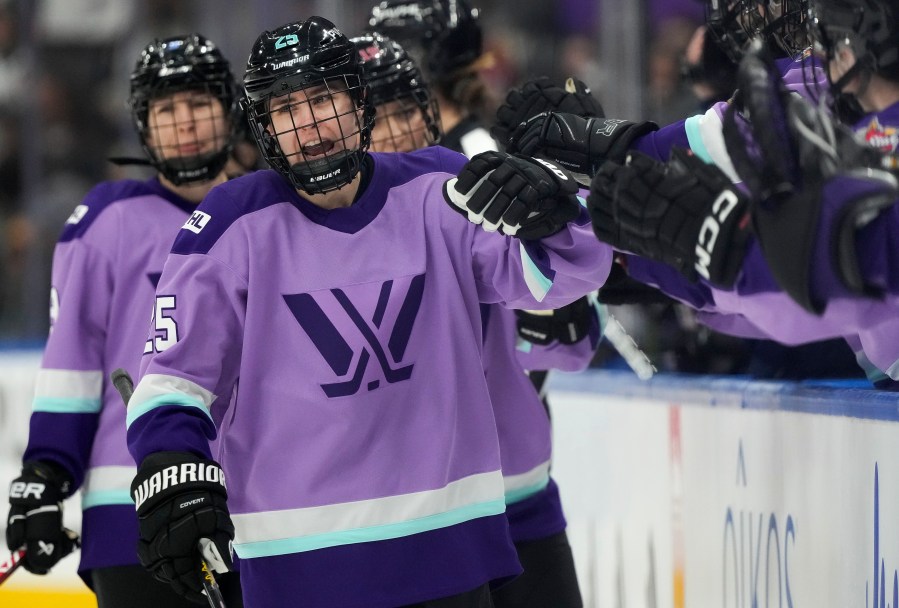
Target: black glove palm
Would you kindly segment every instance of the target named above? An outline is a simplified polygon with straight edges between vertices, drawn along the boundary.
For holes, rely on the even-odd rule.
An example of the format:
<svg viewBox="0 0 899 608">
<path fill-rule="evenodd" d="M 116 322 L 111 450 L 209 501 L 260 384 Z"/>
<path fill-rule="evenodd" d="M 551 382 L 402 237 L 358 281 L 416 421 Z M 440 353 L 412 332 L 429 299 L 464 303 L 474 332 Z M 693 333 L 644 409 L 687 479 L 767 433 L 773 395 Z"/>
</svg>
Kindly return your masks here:
<svg viewBox="0 0 899 608">
<path fill-rule="evenodd" d="M 62 526 L 62 501 L 71 493 L 71 478 L 59 465 L 48 462 L 35 461 L 25 463 L 20 476 L 11 483 L 9 497 L 11 507 L 9 514 L 6 533 L 7 546 L 12 552 L 25 546 L 26 552 L 22 565 L 29 571 L 36 574 L 45 574 L 61 559 L 70 553 L 76 545 L 76 535 Z"/>
<path fill-rule="evenodd" d="M 636 123 L 620 119 L 590 118 L 564 113 L 551 112 L 536 116 L 521 125 L 512 133 L 507 150 L 530 156 L 540 156 L 551 160 L 574 172 L 592 177 L 605 161 L 622 162 L 636 139 L 657 129 L 657 124 L 650 122 Z"/>
<path fill-rule="evenodd" d="M 640 153 L 633 153 L 624 165 L 606 164 L 592 182 L 588 205 L 597 238 L 619 249 L 668 264 L 692 280 L 702 276 L 713 284 L 725 287 L 732 286 L 740 269 L 749 236 L 747 211 L 748 201 L 720 170 L 679 149 L 674 149 L 669 164 L 660 163 Z"/>
<path fill-rule="evenodd" d="M 171 584 L 176 592 L 194 601 L 205 603 L 200 567 L 201 559 L 199 545 L 202 538 L 210 541 L 220 563 L 212 567 L 219 572 L 232 570 L 231 546 L 234 530 L 226 504 L 227 494 L 221 469 L 214 461 L 201 459 L 192 454 L 180 452 L 161 452 L 149 455 L 140 466 L 131 488 L 137 509 L 140 535 L 137 551 L 140 562 L 159 580 Z"/>
<path fill-rule="evenodd" d="M 467 216 L 470 221 L 481 226 L 489 232 L 500 230 L 503 234 L 526 240 L 540 239 L 560 231 L 568 223 L 579 215 L 581 207 L 575 195 L 578 189 L 577 183 L 568 173 L 545 161 L 495 152 L 485 152 L 475 156 L 465 165 L 457 178 L 449 180 L 444 186 L 444 196 L 451 208 Z"/>
<path fill-rule="evenodd" d="M 514 89 L 509 92 L 504 103 L 497 109 L 496 124 L 490 129 L 491 135 L 503 144 L 507 143 L 512 133 L 520 124 L 537 115 L 548 111 L 563 112 L 586 117 L 604 117 L 604 111 L 600 103 L 591 93 L 590 89 L 580 80 L 573 78 L 568 79 L 564 88 L 555 85 L 549 78 L 541 77 L 528 82 L 519 89 Z"/>
</svg>

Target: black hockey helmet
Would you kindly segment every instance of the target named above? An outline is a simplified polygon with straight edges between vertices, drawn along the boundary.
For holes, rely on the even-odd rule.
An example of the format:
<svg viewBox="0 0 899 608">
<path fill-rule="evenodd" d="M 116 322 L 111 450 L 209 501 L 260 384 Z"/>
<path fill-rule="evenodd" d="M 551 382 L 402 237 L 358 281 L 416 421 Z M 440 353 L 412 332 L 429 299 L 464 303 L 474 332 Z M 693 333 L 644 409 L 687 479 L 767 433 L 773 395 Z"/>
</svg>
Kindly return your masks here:
<svg viewBox="0 0 899 608">
<path fill-rule="evenodd" d="M 705 20 L 707 32 L 718 46 L 732 62 L 739 63 L 750 40 L 760 35 L 764 26 L 764 22 L 761 14 L 757 12 L 755 4 L 747 0 L 702 0 L 705 11 Z"/>
<path fill-rule="evenodd" d="M 352 39 L 362 60 L 366 79 L 368 83 L 372 102 L 377 108 L 376 125 L 389 121 L 389 125 L 406 123 L 401 133 L 417 144 L 412 149 L 434 144 L 440 139 L 441 133 L 438 107 L 417 65 L 400 44 L 387 37 L 374 32 Z M 373 135 L 372 148 L 381 151 L 408 151 L 399 144 L 402 136 L 389 131 L 385 141 L 380 141 Z M 417 112 L 421 117 L 421 127 L 416 129 L 408 112 Z M 392 107 L 387 107 L 392 102 L 398 102 Z"/>
<path fill-rule="evenodd" d="M 237 88 L 228 62 L 213 42 L 198 33 L 185 36 L 154 40 L 145 47 L 131 75 L 129 104 L 134 124 L 151 165 L 175 185 L 206 181 L 213 178 L 221 172 L 227 162 L 240 122 Z M 148 117 L 150 102 L 154 99 L 177 92 L 194 90 L 207 92 L 222 103 L 229 125 L 227 134 L 214 134 L 215 139 L 222 142 L 213 152 L 196 156 L 164 158 L 148 141 L 150 127 Z"/>
<path fill-rule="evenodd" d="M 361 59 L 353 43 L 328 20 L 321 17 L 311 17 L 305 21 L 291 23 L 261 34 L 253 46 L 244 78 L 245 104 L 250 128 L 264 158 L 296 188 L 312 194 L 334 190 L 349 184 L 359 171 L 366 151 L 369 147 L 374 111 L 364 77 Z M 291 108 L 311 103 L 301 91 L 313 87 L 324 92 L 334 112 L 325 119 L 314 118 L 307 124 L 296 124 L 288 131 L 274 132 L 271 114 L 272 98 L 285 97 Z M 317 146 L 314 152 L 307 147 L 298 146 L 299 152 L 286 153 L 278 141 L 278 137 L 299 137 L 300 130 L 315 129 L 321 141 L 319 123 L 338 118 L 340 142 L 329 141 L 325 147 Z M 341 112 L 335 103 L 335 96 L 347 94 L 352 102 L 350 110 Z M 353 128 L 345 131 L 342 118 L 353 115 Z M 317 93 L 315 101 L 324 97 Z M 329 151 L 339 146 L 336 152 Z"/>
<path fill-rule="evenodd" d="M 423 48 L 427 68 L 432 78 L 444 78 L 452 72 L 469 66 L 483 54 L 483 34 L 478 20 L 479 10 L 471 7 L 468 0 L 383 0 L 373 8 L 369 22 L 370 29 L 381 33 L 398 41 L 417 58 L 416 47 Z"/>
<path fill-rule="evenodd" d="M 894 81 L 899 81 L 899 3 L 892 0 L 815 0 L 812 4 L 811 30 L 816 42 L 831 60 L 835 55 L 838 43 L 847 42 L 856 57 L 856 64 L 837 82 L 832 84 L 838 93 L 851 78 L 862 71 L 869 71 Z"/>
</svg>

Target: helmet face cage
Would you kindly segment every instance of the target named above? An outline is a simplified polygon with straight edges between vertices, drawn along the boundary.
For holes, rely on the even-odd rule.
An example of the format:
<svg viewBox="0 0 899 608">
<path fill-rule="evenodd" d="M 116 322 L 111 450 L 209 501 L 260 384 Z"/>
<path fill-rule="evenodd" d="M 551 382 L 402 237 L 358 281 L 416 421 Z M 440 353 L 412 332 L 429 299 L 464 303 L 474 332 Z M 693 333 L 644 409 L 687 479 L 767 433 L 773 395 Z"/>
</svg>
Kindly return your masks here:
<svg viewBox="0 0 899 608">
<path fill-rule="evenodd" d="M 741 0 L 705 0 L 705 20 L 708 33 L 729 59 L 738 64 L 750 39 L 748 34 L 749 24 L 745 29 L 740 20 L 746 20 L 745 2 Z"/>
<path fill-rule="evenodd" d="M 860 69 L 867 69 L 894 80 L 899 79 L 899 51 L 897 15 L 890 9 L 886 0 L 857 0 L 853 2 L 842 0 L 816 1 L 811 9 L 810 32 L 817 48 L 824 53 L 829 62 L 835 58 L 838 44 L 843 43 L 849 45 L 852 49 Z"/>
<path fill-rule="evenodd" d="M 417 94 L 397 96 L 392 100 L 376 105 L 377 110 L 375 125 L 372 135 L 371 150 L 378 152 L 407 152 L 433 145 L 439 142 L 441 135 L 439 124 L 439 114 L 435 100 L 431 98 L 426 90 L 422 89 Z"/>
<path fill-rule="evenodd" d="M 402 46 L 387 37 L 375 33 L 354 38 L 353 42 L 358 50 L 371 94 L 371 99 L 377 110 L 371 145 L 373 152 L 407 152 L 437 143 L 441 136 L 439 113 L 436 101 L 431 95 L 418 67 Z"/>
<path fill-rule="evenodd" d="M 311 194 L 318 194 L 338 189 L 350 183 L 360 169 L 362 156 L 370 144 L 374 112 L 365 113 L 356 100 L 367 87 L 357 74 L 338 77 L 292 86 L 284 93 L 248 107 L 248 117 L 263 156 L 275 170 L 286 176 L 293 186 Z"/>
<path fill-rule="evenodd" d="M 265 160 L 297 189 L 314 195 L 338 189 L 351 183 L 361 168 L 364 155 L 370 144 L 374 113 L 360 58 L 353 44 L 326 18 L 312 17 L 305 21 L 289 24 L 270 32 L 264 32 L 256 41 L 248 63 L 244 83 L 246 94 L 244 101 L 250 128 Z"/>
<path fill-rule="evenodd" d="M 229 65 L 213 43 L 197 33 L 186 36 L 154 41 L 145 47 L 131 77 L 131 93 L 129 99 L 133 122 L 149 162 L 175 186 L 212 180 L 222 171 L 229 157 L 239 125 L 236 87 Z"/>
<path fill-rule="evenodd" d="M 766 25 L 765 34 L 772 39 L 775 44 L 786 53 L 788 57 L 796 58 L 810 46 L 808 31 L 806 20 L 809 13 L 809 0 L 765 0 L 761 3 L 764 7 Z"/>
</svg>

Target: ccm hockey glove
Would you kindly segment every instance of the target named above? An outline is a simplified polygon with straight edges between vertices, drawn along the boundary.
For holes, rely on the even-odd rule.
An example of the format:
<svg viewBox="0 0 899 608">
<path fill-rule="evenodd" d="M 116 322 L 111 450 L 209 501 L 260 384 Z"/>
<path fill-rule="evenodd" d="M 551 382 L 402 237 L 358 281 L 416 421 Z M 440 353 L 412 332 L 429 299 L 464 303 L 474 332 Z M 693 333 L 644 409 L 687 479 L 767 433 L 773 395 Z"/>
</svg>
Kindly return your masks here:
<svg viewBox="0 0 899 608">
<path fill-rule="evenodd" d="M 498 109 L 496 115 L 496 123 L 490 130 L 492 136 L 500 142 L 506 145 L 512 133 L 520 124 L 537 115 L 548 111 L 563 112 L 585 117 L 605 117 L 604 109 L 584 82 L 574 78 L 568 78 L 564 88 L 555 85 L 549 78 L 542 77 L 529 81 L 519 89 L 512 89 L 508 94 L 505 101 Z"/>
<path fill-rule="evenodd" d="M 72 483 L 69 475 L 62 467 L 52 462 L 34 461 L 24 463 L 20 476 L 11 482 L 9 494 L 10 508 L 6 532 L 7 547 L 13 552 L 24 546 L 26 551 L 22 565 L 29 571 L 36 574 L 45 574 L 61 559 L 70 553 L 75 547 L 77 538 L 74 533 L 64 528 L 62 520 L 62 501 L 70 495 Z"/>
<path fill-rule="evenodd" d="M 457 178 L 450 179 L 444 185 L 444 198 L 452 208 L 489 232 L 499 231 L 506 235 L 526 240 L 537 240 L 556 233 L 580 214 L 581 206 L 576 197 L 578 185 L 570 174 L 546 161 L 490 151 L 475 155 L 463 168 Z"/>
<path fill-rule="evenodd" d="M 624 165 L 606 164 L 592 181 L 588 205 L 595 233 L 598 239 L 619 249 L 670 265 L 692 281 L 701 276 L 714 285 L 730 287 L 734 284 L 744 258 L 749 236 L 748 200 L 719 169 L 680 149 L 673 149 L 670 161 L 666 165 L 637 152 L 631 154 Z"/>
<path fill-rule="evenodd" d="M 575 344 L 588 335 L 591 325 L 592 318 L 597 314 L 588 296 L 584 296 L 565 306 L 558 309 L 545 311 L 535 311 L 515 310 L 518 334 L 521 339 L 539 345 L 547 345 L 555 341 L 565 345 Z"/>
<path fill-rule="evenodd" d="M 637 138 L 657 130 L 658 126 L 652 122 L 633 122 L 619 119 L 597 118 L 585 118 L 574 114 L 550 112 L 538 115 L 521 125 L 512 133 L 508 146 L 509 152 L 546 158 L 561 165 L 570 171 L 592 177 L 605 161 L 623 162 L 628 152 Z"/>
<path fill-rule="evenodd" d="M 131 488 L 137 511 L 140 535 L 137 550 L 139 560 L 158 580 L 171 584 L 176 592 L 194 601 L 204 603 L 201 560 L 205 559 L 210 569 L 223 573 L 233 569 L 231 551 L 234 529 L 226 504 L 227 495 L 223 473 L 218 463 L 184 452 L 157 452 L 146 457 L 139 467 Z"/>
</svg>

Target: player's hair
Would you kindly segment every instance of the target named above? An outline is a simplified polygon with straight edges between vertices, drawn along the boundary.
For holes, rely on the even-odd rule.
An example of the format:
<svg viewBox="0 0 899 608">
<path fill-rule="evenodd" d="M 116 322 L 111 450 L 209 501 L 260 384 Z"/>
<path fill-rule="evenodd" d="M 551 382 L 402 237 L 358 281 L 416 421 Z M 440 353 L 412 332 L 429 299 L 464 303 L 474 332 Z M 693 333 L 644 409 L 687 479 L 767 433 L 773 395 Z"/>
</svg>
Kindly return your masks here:
<svg viewBox="0 0 899 608">
<path fill-rule="evenodd" d="M 377 108 L 377 121 L 389 118 L 384 114 L 385 104 L 398 101 L 398 106 L 394 111 L 394 121 L 405 120 L 407 127 L 403 134 L 410 134 L 424 145 L 431 145 L 438 142 L 441 136 L 439 113 L 436 103 L 417 65 L 400 44 L 376 32 L 351 39 L 362 60 L 366 79 L 370 88 L 371 101 Z M 381 150 L 408 151 L 399 149 L 397 139 L 391 131 L 386 142 L 374 142 Z M 419 112 L 423 120 L 423 127 L 418 133 L 414 133 L 407 115 L 411 111 Z"/>
<path fill-rule="evenodd" d="M 176 185 L 210 180 L 221 172 L 227 161 L 240 125 L 237 89 L 229 64 L 214 43 L 197 32 L 188 35 L 154 40 L 144 48 L 131 74 L 129 103 L 135 127 L 149 161 L 159 172 Z M 210 153 L 196 156 L 165 158 L 148 143 L 149 131 L 148 114 L 151 101 L 160 97 L 183 91 L 196 91 L 207 92 L 221 102 L 228 121 L 229 131 L 222 146 Z M 218 140 L 222 134 L 212 135 Z"/>
<path fill-rule="evenodd" d="M 323 17 L 311 17 L 305 21 L 292 23 L 261 33 L 252 49 L 244 79 L 245 96 L 244 105 L 248 116 L 249 126 L 266 161 L 296 188 L 312 194 L 328 192 L 349 184 L 360 170 L 365 153 L 369 146 L 374 113 L 363 71 L 362 62 L 354 45 L 333 23 Z M 323 87 L 334 111 L 326 120 L 342 116 L 334 102 L 334 95 L 348 95 L 352 101 L 352 109 L 343 115 L 353 114 L 354 129 L 344 133 L 342 121 L 338 121 L 343 146 L 349 146 L 358 135 L 359 143 L 332 153 L 327 152 L 310 156 L 301 146 L 296 154 L 285 154 L 278 142 L 278 135 L 299 137 L 298 133 L 304 125 L 296 125 L 288 132 L 272 133 L 271 102 L 273 98 L 286 96 L 292 105 L 310 102 L 299 91 L 311 87 Z M 319 121 L 315 119 L 307 127 L 319 130 Z"/>
</svg>

